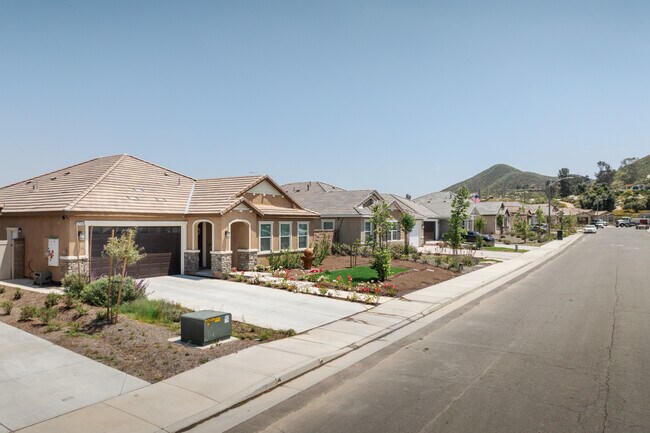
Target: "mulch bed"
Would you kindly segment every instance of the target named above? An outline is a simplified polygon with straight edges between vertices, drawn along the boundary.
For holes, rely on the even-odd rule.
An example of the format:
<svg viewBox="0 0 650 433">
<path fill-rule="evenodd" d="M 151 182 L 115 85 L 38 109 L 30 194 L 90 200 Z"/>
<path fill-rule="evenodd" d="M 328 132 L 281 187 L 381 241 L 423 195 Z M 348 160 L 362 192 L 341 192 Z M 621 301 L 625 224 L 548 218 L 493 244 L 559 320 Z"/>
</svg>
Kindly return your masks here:
<svg viewBox="0 0 650 433">
<path fill-rule="evenodd" d="M 104 309 L 83 305 L 89 310 L 87 315 L 78 318 L 74 308 L 68 309 L 64 308 L 61 302 L 54 308 L 59 312 L 53 322 L 60 325 L 61 329 L 48 332 L 48 327 L 37 318 L 26 321 L 19 321 L 21 307 L 26 305 L 43 306 L 46 295 L 40 293 L 22 290 L 22 297 L 18 300 L 13 300 L 15 289 L 7 287 L 5 293 L 0 295 L 0 305 L 5 301 L 12 301 L 14 305 L 11 314 L 5 315 L 4 309 L 0 307 L 0 321 L 30 333 L 92 359 L 149 382 L 157 382 L 191 369 L 211 360 L 236 352 L 259 343 L 256 339 L 262 337 L 269 341 L 286 337 L 285 333 L 233 321 L 233 334 L 243 339 L 239 341 L 225 344 L 204 350 L 190 348 L 166 340 L 180 334 L 164 326 L 143 323 L 121 315 L 117 324 L 96 323 L 97 312 Z M 80 331 L 74 332 L 78 326 Z"/>
<path fill-rule="evenodd" d="M 405 260 L 394 259 L 391 263 L 393 267 L 398 267 L 407 268 L 408 270 L 399 274 L 391 276 L 387 281 L 395 286 L 398 291 L 398 297 L 413 291 L 418 290 L 454 278 L 460 274 L 452 271 L 440 268 L 433 265 Z M 324 260 L 323 264 L 319 267 L 325 271 L 345 269 L 350 267 L 350 256 L 329 256 Z M 356 259 L 356 266 L 368 265 L 371 259 L 358 256 Z M 305 271 L 292 271 L 291 275 L 298 275 Z"/>
</svg>

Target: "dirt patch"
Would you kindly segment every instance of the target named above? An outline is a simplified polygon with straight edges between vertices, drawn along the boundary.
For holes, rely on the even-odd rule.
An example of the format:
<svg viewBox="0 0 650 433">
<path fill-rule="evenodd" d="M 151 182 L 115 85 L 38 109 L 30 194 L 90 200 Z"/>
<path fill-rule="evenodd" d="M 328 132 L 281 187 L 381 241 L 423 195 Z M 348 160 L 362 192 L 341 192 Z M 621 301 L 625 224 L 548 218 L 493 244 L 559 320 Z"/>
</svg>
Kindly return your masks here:
<svg viewBox="0 0 650 433">
<path fill-rule="evenodd" d="M 404 295 L 410 292 L 424 288 L 457 277 L 458 273 L 429 264 L 407 260 L 394 259 L 391 263 L 393 267 L 398 267 L 407 268 L 407 271 L 391 276 L 387 281 L 395 286 L 398 291 L 398 296 Z M 320 267 L 324 271 L 339 270 L 351 267 L 350 256 L 328 256 Z M 356 257 L 356 266 L 368 265 L 370 262 L 370 258 L 360 257 Z M 303 271 L 296 271 L 297 276 Z M 351 265 L 355 266 L 354 261 Z"/>
<path fill-rule="evenodd" d="M 233 335 L 243 339 L 239 341 L 225 344 L 204 350 L 185 347 L 177 343 L 172 343 L 167 340 L 180 333 L 164 326 L 143 323 L 121 315 L 118 323 L 114 325 L 96 322 L 97 312 L 104 309 L 83 305 L 88 313 L 80 317 L 76 308 L 66 308 L 60 303 L 54 308 L 57 314 L 49 328 L 37 318 L 25 321 L 19 320 L 22 308 L 31 305 L 39 308 L 43 306 L 46 295 L 39 293 L 23 290 L 20 300 L 13 300 L 15 289 L 7 287 L 5 293 L 0 294 L 0 305 L 7 300 L 13 302 L 13 308 L 10 314 L 6 316 L 4 308 L 0 308 L 0 321 L 23 330 L 58 345 L 129 374 L 150 382 L 157 382 L 191 369 L 211 360 L 236 352 L 264 341 L 270 341 L 286 337 L 285 333 L 233 321 Z"/>
</svg>

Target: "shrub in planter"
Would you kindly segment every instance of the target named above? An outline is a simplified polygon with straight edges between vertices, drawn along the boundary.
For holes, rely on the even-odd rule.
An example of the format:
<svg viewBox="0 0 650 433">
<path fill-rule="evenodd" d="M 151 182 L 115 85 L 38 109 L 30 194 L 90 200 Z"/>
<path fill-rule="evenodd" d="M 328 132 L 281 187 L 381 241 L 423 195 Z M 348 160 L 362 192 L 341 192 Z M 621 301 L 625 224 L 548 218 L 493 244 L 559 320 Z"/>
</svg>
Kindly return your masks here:
<svg viewBox="0 0 650 433">
<path fill-rule="evenodd" d="M 57 305 L 61 297 L 62 296 L 55 293 L 49 293 L 46 297 L 44 304 L 46 308 L 51 308 Z"/>
<path fill-rule="evenodd" d="M 83 301 L 91 305 L 103 307 L 107 305 L 107 291 L 109 283 L 109 278 L 104 276 L 87 285 L 82 291 L 80 296 Z M 129 302 L 146 296 L 146 292 L 147 284 L 145 280 L 136 280 L 127 276 L 124 280 L 124 284 L 122 294 L 122 302 Z M 113 305 L 117 302 L 118 290 L 121 280 L 120 276 L 114 276 L 111 294 L 111 304 Z"/>
<path fill-rule="evenodd" d="M 12 301 L 5 301 L 0 304 L 0 307 L 3 308 L 5 316 L 6 315 L 10 315 L 14 304 L 13 303 Z"/>
<path fill-rule="evenodd" d="M 26 321 L 30 320 L 34 317 L 35 317 L 37 313 L 37 309 L 36 306 L 32 305 L 26 305 L 21 308 L 21 310 L 19 320 L 20 321 Z"/>
</svg>

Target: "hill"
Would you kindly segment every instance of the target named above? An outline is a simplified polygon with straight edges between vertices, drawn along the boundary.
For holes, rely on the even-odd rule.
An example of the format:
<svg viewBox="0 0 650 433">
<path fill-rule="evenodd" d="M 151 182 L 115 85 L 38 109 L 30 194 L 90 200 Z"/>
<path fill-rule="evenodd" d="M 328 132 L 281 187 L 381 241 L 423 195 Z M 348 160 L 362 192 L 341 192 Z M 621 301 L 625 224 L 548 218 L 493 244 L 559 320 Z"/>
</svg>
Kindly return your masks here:
<svg viewBox="0 0 650 433">
<path fill-rule="evenodd" d="M 449 191 L 456 192 L 460 186 L 465 185 L 471 193 L 480 191 L 482 196 L 497 195 L 516 190 L 536 190 L 543 189 L 547 180 L 554 180 L 554 177 L 542 175 L 531 172 L 524 172 L 508 165 L 504 164 L 497 164 L 472 177 L 445 188 L 443 191 Z"/>
<path fill-rule="evenodd" d="M 649 155 L 635 161 L 635 162 L 617 170 L 612 183 L 612 187 L 616 189 L 622 188 L 626 185 L 633 184 L 639 184 L 646 183 L 650 174 L 650 155 Z"/>
</svg>

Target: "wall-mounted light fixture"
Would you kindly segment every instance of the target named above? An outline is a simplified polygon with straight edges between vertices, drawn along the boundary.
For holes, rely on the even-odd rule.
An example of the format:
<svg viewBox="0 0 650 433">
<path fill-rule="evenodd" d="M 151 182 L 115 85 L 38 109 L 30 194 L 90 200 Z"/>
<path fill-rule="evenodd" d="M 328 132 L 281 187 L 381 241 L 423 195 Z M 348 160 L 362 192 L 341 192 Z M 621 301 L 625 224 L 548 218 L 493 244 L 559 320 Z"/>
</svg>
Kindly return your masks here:
<svg viewBox="0 0 650 433">
<path fill-rule="evenodd" d="M 225 232 L 225 236 L 226 238 L 230 238 L 231 236 L 231 232 L 227 230 Z"/>
<path fill-rule="evenodd" d="M 85 239 L 85 235 L 84 231 L 80 231 L 82 230 L 78 231 L 78 238 L 80 241 L 84 241 Z"/>
</svg>

